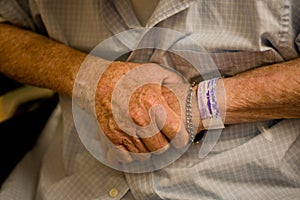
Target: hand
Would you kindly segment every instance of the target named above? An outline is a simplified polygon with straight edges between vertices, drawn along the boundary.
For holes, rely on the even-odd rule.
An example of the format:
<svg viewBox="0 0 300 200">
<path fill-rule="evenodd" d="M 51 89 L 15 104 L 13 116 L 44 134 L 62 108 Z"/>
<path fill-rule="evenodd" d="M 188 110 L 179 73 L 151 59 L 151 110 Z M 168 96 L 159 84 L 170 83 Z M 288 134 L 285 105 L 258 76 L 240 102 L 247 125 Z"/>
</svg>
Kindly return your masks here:
<svg viewBox="0 0 300 200">
<path fill-rule="evenodd" d="M 97 118 L 100 126 L 106 136 L 114 145 L 102 144 L 105 148 L 107 159 L 113 162 L 129 162 L 134 159 L 141 160 L 147 159 L 153 153 L 161 153 L 169 148 L 170 143 L 177 148 L 184 147 L 189 141 L 189 135 L 185 129 L 185 103 L 189 85 L 184 82 L 183 78 L 174 72 L 152 63 L 144 64 L 117 62 L 112 62 L 103 74 L 99 82 L 95 102 Z M 98 136 L 104 140 L 103 136 Z"/>
</svg>

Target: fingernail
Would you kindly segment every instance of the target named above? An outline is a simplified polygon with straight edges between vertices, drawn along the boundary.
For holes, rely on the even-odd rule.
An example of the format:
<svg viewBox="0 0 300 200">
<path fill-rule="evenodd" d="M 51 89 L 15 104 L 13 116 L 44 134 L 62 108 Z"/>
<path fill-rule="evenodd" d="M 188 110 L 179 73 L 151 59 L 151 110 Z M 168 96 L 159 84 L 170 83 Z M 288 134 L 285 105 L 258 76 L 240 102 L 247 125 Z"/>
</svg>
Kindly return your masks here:
<svg viewBox="0 0 300 200">
<path fill-rule="evenodd" d="M 168 150 L 170 146 L 168 143 L 167 145 L 166 145 L 159 149 L 153 152 L 155 154 L 161 154 Z"/>
<path fill-rule="evenodd" d="M 131 153 L 131 155 L 135 160 L 142 161 L 149 159 L 151 157 L 151 153 Z"/>
</svg>

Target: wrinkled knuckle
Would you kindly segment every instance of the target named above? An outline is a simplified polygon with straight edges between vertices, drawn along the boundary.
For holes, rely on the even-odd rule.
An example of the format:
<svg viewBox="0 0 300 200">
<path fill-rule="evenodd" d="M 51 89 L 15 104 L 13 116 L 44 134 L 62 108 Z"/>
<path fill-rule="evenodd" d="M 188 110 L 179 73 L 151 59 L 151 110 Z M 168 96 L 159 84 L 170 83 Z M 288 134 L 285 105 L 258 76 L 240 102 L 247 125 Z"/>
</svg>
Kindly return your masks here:
<svg viewBox="0 0 300 200">
<path fill-rule="evenodd" d="M 151 152 L 154 152 L 159 150 L 163 148 L 167 145 L 168 145 L 168 141 L 164 138 L 164 136 L 159 133 L 155 135 L 147 138 L 143 138 L 143 141 L 147 147 Z"/>
<path fill-rule="evenodd" d="M 145 112 L 141 109 L 131 109 L 130 112 L 131 117 L 136 124 L 140 126 L 144 126 L 148 124 L 150 120 L 148 116 L 147 118 L 147 114 L 145 114 Z"/>
</svg>

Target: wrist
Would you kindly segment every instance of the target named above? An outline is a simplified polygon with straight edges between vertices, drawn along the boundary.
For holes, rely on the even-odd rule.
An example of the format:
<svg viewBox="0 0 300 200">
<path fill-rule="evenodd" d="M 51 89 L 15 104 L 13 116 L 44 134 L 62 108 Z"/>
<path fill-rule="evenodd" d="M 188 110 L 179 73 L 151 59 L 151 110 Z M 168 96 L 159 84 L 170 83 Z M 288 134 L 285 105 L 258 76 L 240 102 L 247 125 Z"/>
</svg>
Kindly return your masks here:
<svg viewBox="0 0 300 200">
<path fill-rule="evenodd" d="M 99 99 L 103 93 L 99 93 L 99 87 L 102 85 L 106 86 L 101 79 L 104 72 L 112 62 L 111 61 L 107 61 L 97 57 L 88 55 L 81 64 L 77 71 L 73 76 L 75 77 L 73 82 L 73 84 L 71 80 L 70 82 L 72 89 L 70 94 L 72 95 L 72 101 L 82 109 L 88 113 L 93 116 L 95 115 L 95 106 L 98 102 L 94 99 Z"/>
<path fill-rule="evenodd" d="M 207 80 L 199 83 L 197 89 L 196 93 L 197 95 L 198 107 L 200 114 L 200 120 L 202 125 L 205 130 L 217 129 L 221 129 L 224 128 L 223 116 L 224 112 L 223 113 L 224 108 L 222 99 L 224 99 L 226 95 L 222 95 L 222 91 L 224 90 L 222 86 L 222 82 L 219 78 L 215 78 L 213 79 Z M 222 102 L 220 103 L 221 107 L 219 105 L 218 101 Z"/>
</svg>

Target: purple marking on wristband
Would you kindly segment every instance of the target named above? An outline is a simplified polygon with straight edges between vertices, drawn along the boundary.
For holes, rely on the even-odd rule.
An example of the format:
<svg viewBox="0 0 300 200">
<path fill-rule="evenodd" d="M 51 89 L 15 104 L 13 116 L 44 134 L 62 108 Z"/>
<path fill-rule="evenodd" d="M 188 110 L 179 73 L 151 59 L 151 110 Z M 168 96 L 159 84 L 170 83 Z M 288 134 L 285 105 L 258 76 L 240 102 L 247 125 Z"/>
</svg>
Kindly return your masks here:
<svg viewBox="0 0 300 200">
<path fill-rule="evenodd" d="M 212 119 L 219 119 L 220 117 L 220 112 L 218 106 L 216 94 L 216 86 L 217 80 L 220 78 L 215 78 L 213 79 L 204 81 L 198 84 L 198 104 L 202 121 Z"/>
<path fill-rule="evenodd" d="M 212 115 L 212 113 L 211 104 L 210 97 L 211 95 L 209 90 L 207 93 L 207 97 L 206 95 L 207 99 L 207 107 L 210 115 Z"/>
<path fill-rule="evenodd" d="M 217 79 L 213 79 L 212 82 L 213 86 L 212 87 L 212 105 L 213 109 L 215 112 L 214 116 L 212 113 L 212 117 L 216 118 L 221 115 L 219 115 L 219 110 L 216 98 L 216 83 Z"/>
</svg>

